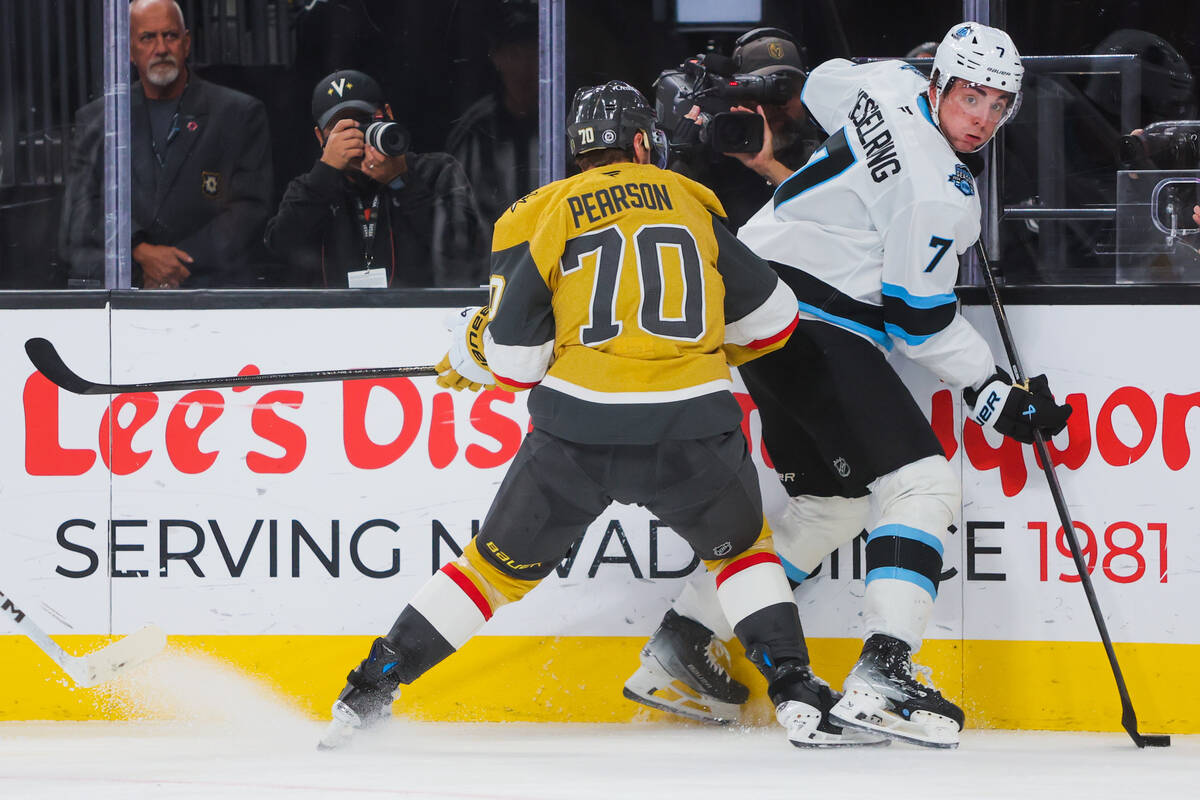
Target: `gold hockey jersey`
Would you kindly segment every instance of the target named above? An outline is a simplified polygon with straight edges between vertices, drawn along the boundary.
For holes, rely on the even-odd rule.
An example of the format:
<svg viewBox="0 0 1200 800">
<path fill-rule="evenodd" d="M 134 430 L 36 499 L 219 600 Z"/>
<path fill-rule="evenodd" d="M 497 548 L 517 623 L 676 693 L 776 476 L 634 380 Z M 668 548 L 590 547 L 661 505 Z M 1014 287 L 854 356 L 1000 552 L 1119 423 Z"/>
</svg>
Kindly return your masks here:
<svg viewBox="0 0 1200 800">
<path fill-rule="evenodd" d="M 568 440 L 590 443 L 642 443 L 704 436 L 731 430 L 740 423 L 741 411 L 731 393 L 730 367 L 783 346 L 797 320 L 795 297 L 764 261 L 754 255 L 719 223 L 723 210 L 712 191 L 680 175 L 648 165 L 626 163 L 595 168 L 539 189 L 515 203 L 496 224 L 493 239 L 490 316 L 484 344 L 489 366 L 501 387 L 532 390 L 528 404 L 535 426 Z"/>
</svg>

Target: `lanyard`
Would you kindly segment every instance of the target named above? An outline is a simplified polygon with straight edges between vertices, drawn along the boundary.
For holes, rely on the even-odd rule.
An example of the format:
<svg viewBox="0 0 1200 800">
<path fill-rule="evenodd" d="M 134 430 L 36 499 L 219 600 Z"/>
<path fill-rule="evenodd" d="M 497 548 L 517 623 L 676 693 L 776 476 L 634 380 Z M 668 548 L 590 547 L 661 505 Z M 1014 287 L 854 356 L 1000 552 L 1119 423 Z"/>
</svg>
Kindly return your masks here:
<svg viewBox="0 0 1200 800">
<path fill-rule="evenodd" d="M 180 96 L 170 122 L 165 144 L 168 148 L 180 131 L 181 108 L 183 97 L 186 93 L 186 86 Z M 150 134 L 150 143 L 153 154 L 160 168 L 165 167 L 166 154 L 159 151 L 150 113 L 149 106 L 149 98 L 145 107 L 147 119 L 147 124 Z"/>
<path fill-rule="evenodd" d="M 378 219 L 378 211 L 380 203 L 378 191 L 372 197 L 370 207 L 365 206 L 361 197 L 355 194 L 354 200 L 361 232 L 364 264 L 369 267 L 374 264 L 373 244 L 376 236 Z"/>
</svg>

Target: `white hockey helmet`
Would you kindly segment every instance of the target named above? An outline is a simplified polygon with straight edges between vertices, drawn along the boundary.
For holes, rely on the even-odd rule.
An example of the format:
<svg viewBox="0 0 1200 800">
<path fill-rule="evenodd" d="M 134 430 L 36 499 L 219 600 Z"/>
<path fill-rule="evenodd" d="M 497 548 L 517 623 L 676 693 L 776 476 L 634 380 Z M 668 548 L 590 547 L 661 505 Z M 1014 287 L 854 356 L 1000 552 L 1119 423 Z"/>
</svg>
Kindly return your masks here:
<svg viewBox="0 0 1200 800">
<path fill-rule="evenodd" d="M 1012 93 L 1013 97 L 996 129 L 1012 118 L 1020 106 L 1022 81 L 1024 71 L 1019 54 L 1011 38 L 1005 31 L 976 22 L 967 21 L 953 26 L 938 46 L 932 67 L 938 95 L 932 104 L 932 111 L 936 115 L 942 98 L 954 79 Z"/>
</svg>

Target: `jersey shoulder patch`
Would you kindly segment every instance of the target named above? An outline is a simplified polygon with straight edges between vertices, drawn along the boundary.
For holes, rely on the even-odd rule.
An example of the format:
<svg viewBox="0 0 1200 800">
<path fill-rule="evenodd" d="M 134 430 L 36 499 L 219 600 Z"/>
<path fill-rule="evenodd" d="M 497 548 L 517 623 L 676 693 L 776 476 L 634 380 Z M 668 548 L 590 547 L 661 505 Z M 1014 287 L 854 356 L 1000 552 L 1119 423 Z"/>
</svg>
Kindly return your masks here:
<svg viewBox="0 0 1200 800">
<path fill-rule="evenodd" d="M 949 182 L 965 196 L 970 197 L 975 195 L 975 185 L 970 170 L 962 162 L 955 165 L 954 172 L 949 175 Z"/>
</svg>

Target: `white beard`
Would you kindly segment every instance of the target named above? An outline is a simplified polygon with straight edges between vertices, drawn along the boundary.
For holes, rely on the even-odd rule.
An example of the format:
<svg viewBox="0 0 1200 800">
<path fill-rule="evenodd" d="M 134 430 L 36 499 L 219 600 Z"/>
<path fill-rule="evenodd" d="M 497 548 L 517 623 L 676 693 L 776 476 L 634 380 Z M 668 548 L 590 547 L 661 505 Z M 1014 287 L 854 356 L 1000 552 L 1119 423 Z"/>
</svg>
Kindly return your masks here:
<svg viewBox="0 0 1200 800">
<path fill-rule="evenodd" d="M 147 69 L 147 80 L 153 85 L 160 88 L 166 87 L 175 82 L 180 74 L 180 69 L 177 64 L 164 62 L 160 62 Z"/>
</svg>

